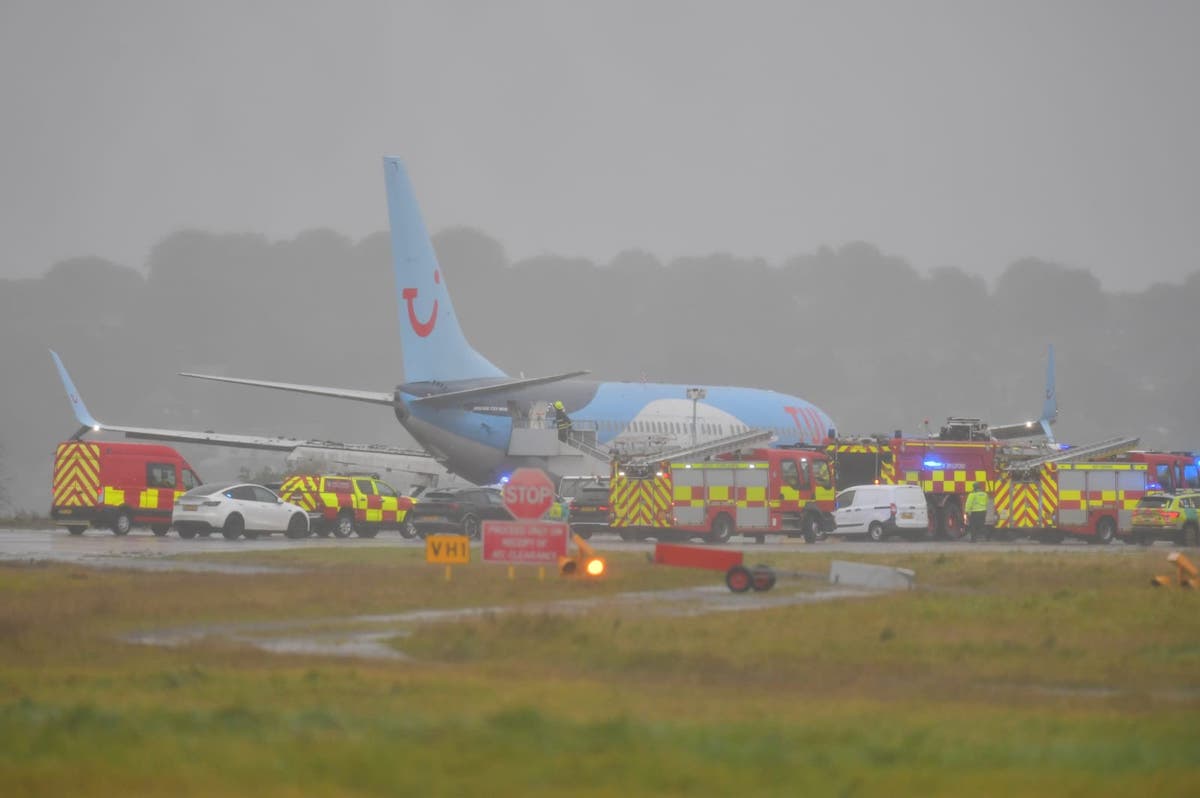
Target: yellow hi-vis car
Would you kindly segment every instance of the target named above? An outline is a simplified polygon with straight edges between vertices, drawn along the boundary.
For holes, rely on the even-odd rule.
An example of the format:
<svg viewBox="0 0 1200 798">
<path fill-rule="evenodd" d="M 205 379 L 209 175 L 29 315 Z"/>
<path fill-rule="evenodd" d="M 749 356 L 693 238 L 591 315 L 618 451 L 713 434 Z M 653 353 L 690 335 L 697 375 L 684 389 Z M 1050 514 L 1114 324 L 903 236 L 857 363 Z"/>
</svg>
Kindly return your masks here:
<svg viewBox="0 0 1200 798">
<path fill-rule="evenodd" d="M 1141 545 L 1149 545 L 1156 539 L 1166 539 L 1188 546 L 1200 546 L 1200 492 L 1174 494 L 1158 493 L 1145 495 L 1138 502 L 1132 514 L 1132 538 Z"/>
</svg>

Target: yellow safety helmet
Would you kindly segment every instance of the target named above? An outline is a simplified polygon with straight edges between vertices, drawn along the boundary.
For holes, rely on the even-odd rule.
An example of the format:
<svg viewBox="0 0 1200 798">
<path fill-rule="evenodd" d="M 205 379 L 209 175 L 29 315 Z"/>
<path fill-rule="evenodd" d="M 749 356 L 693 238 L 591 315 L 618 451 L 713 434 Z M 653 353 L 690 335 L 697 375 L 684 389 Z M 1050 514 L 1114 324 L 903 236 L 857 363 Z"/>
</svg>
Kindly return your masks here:
<svg viewBox="0 0 1200 798">
<path fill-rule="evenodd" d="M 563 405 L 562 401 L 555 401 L 553 406 L 557 409 L 564 409 L 564 405 Z"/>
</svg>

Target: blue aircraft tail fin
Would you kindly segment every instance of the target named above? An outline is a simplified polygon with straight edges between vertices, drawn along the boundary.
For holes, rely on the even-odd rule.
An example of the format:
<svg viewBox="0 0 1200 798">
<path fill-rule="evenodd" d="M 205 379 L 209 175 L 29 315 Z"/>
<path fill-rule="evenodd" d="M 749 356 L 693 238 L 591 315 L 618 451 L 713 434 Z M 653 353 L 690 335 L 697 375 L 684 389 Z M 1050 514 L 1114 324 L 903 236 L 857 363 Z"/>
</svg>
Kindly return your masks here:
<svg viewBox="0 0 1200 798">
<path fill-rule="evenodd" d="M 78 438 L 88 431 L 97 431 L 101 430 L 101 425 L 89 412 L 58 354 L 54 351 L 50 350 L 53 359 L 75 416 L 81 427 L 72 438 Z"/>
<path fill-rule="evenodd" d="M 1039 422 L 1047 438 L 1051 442 L 1055 441 L 1050 427 L 1057 418 L 1058 413 L 1055 383 L 1055 364 L 1054 345 L 1050 344 L 1048 350 L 1048 358 L 1046 378 L 1045 397 L 1042 411 Z"/>
<path fill-rule="evenodd" d="M 475 350 L 462 332 L 431 242 L 420 213 L 411 183 L 401 159 L 385 156 L 384 166 L 405 375 L 406 382 L 445 381 L 506 376 L 504 372 Z"/>
</svg>

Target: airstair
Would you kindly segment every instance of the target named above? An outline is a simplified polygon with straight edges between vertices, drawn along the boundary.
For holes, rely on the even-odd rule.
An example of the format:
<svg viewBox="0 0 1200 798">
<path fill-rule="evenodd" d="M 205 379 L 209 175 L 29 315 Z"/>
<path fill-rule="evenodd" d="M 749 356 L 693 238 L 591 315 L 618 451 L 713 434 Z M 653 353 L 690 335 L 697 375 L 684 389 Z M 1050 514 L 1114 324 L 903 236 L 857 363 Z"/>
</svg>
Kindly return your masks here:
<svg viewBox="0 0 1200 798">
<path fill-rule="evenodd" d="M 1125 436 L 1112 438 L 1086 445 L 1073 447 L 1030 459 L 1013 461 L 1006 468 L 1010 471 L 1031 471 L 1051 463 L 1061 463 L 1094 458 L 1106 458 L 1135 448 L 1141 440 L 1137 436 Z"/>
</svg>

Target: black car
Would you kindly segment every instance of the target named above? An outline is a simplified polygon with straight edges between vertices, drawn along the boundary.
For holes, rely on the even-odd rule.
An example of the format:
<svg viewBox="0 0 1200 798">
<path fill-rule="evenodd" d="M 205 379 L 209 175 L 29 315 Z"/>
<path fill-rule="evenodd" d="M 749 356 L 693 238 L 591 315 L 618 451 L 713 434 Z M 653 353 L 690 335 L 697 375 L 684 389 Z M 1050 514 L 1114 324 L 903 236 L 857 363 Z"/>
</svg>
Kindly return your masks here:
<svg viewBox="0 0 1200 798">
<path fill-rule="evenodd" d="M 573 532 L 586 540 L 595 532 L 609 530 L 609 489 L 606 484 L 594 483 L 579 487 L 574 498 L 570 500 L 568 521 Z"/>
<path fill-rule="evenodd" d="M 408 517 L 421 538 L 438 533 L 463 534 L 473 539 L 481 538 L 481 523 L 486 520 L 511 520 L 511 516 L 504 506 L 500 490 L 496 488 L 462 488 L 428 491 L 421 495 L 410 510 Z"/>
</svg>

